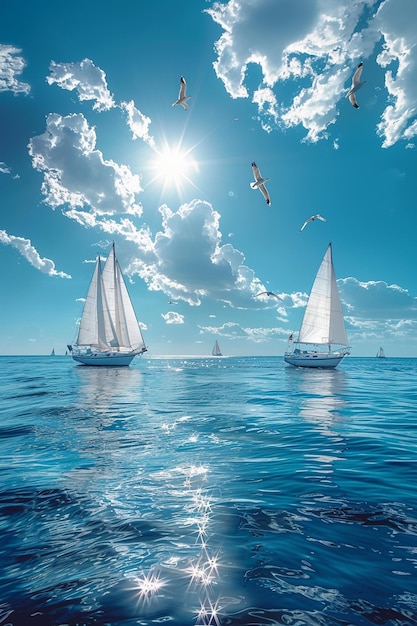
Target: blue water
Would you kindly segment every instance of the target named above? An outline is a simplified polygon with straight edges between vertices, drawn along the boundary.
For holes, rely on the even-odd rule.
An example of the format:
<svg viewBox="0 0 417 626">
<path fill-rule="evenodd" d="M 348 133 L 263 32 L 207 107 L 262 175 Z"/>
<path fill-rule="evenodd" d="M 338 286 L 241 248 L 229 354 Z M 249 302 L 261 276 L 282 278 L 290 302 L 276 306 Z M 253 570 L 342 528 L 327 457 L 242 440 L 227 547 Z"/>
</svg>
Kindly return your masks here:
<svg viewBox="0 0 417 626">
<path fill-rule="evenodd" d="M 416 625 L 417 616 L 417 359 L 362 359 L 347 357 L 336 370 L 300 370 L 284 365 L 282 358 L 136 359 L 130 368 L 91 368 L 75 365 L 70 357 L 0 357 L 0 626 L 155 625 L 184 626 L 200 624 L 234 625 Z"/>
</svg>

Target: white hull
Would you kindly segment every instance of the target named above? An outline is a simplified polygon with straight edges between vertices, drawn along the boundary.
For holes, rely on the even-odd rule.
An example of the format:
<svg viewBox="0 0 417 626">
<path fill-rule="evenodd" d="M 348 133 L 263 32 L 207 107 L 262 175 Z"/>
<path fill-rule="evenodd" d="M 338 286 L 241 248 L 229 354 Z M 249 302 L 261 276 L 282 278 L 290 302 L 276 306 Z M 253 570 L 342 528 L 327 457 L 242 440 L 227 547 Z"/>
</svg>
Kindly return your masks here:
<svg viewBox="0 0 417 626">
<path fill-rule="evenodd" d="M 134 357 L 141 353 L 135 352 L 125 353 L 112 352 L 106 353 L 101 353 L 81 354 L 73 353 L 72 358 L 77 362 L 83 365 L 96 366 L 129 366 Z"/>
<path fill-rule="evenodd" d="M 308 352 L 298 354 L 290 353 L 285 353 L 284 358 L 285 362 L 296 367 L 323 368 L 336 368 L 346 354 L 340 354 Z"/>
</svg>

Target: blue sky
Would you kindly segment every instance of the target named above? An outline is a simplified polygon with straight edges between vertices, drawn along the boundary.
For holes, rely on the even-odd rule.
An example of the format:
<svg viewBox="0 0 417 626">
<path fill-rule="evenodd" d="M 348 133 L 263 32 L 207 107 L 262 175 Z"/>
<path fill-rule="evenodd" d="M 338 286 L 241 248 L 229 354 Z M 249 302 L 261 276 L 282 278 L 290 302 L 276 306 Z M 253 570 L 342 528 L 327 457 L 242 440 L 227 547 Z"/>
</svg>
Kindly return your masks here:
<svg viewBox="0 0 417 626">
<path fill-rule="evenodd" d="M 24 17 L 16 2 L 3 7 L 0 28 L 0 255 L 2 270 L 0 354 L 48 354 L 53 346 L 59 355 L 74 338 L 96 255 L 105 256 L 114 241 L 150 355 L 208 355 L 216 337 L 225 355 L 282 355 L 290 333 L 298 329 L 314 275 L 330 241 L 353 356 L 374 356 L 381 344 L 388 356 L 417 356 L 417 211 L 415 194 L 417 115 L 417 3 L 413 0 L 250 0 L 131 3 L 124 0 L 108 9 L 94 0 L 61 6 L 48 0 L 26 7 Z M 267 206 L 259 191 L 251 189 L 253 159 L 268 180 L 272 206 Z M 364 86 L 357 92 L 358 111 L 345 98 L 358 62 L 362 61 Z M 189 110 L 171 106 L 178 96 L 180 75 L 186 78 Z M 315 221 L 299 232 L 304 220 L 319 212 L 327 221 Z M 282 299 L 254 297 L 262 290 L 274 290 Z"/>
</svg>

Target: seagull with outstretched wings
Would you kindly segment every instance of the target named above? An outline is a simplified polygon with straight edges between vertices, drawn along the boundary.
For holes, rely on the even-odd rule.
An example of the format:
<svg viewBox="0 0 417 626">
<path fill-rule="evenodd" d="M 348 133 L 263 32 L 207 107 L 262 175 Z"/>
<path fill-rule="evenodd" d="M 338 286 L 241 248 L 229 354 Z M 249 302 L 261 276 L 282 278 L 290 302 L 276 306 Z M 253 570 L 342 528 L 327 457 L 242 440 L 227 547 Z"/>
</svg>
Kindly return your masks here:
<svg viewBox="0 0 417 626">
<path fill-rule="evenodd" d="M 363 68 L 363 62 L 360 62 L 353 76 L 352 81 L 351 87 L 346 97 L 348 97 L 350 102 L 354 108 L 358 109 L 359 107 L 356 98 L 356 92 L 364 85 L 366 81 L 362 81 L 360 80 Z"/>
<path fill-rule="evenodd" d="M 184 109 L 188 109 L 189 107 L 187 103 L 187 100 L 192 97 L 191 96 L 187 96 L 186 93 L 186 87 L 187 87 L 185 78 L 182 75 L 180 78 L 180 88 L 178 98 L 172 105 L 174 108 L 174 106 L 181 105 Z"/>
<path fill-rule="evenodd" d="M 300 229 L 300 232 L 303 231 L 306 226 L 310 223 L 316 220 L 316 219 L 326 222 L 327 220 L 319 214 L 316 214 L 307 219 L 304 223 Z"/>
<path fill-rule="evenodd" d="M 282 300 L 281 299 L 278 295 L 271 291 L 265 291 L 258 293 L 255 297 L 261 296 L 262 295 L 266 295 L 270 297 L 274 297 L 278 299 L 278 300 Z"/>
<path fill-rule="evenodd" d="M 267 204 L 270 205 L 271 203 L 269 192 L 266 188 L 264 183 L 270 179 L 268 178 L 263 178 L 260 173 L 259 168 L 253 160 L 252 165 L 253 174 L 256 182 L 250 183 L 251 189 L 259 189 L 264 197 Z"/>
</svg>

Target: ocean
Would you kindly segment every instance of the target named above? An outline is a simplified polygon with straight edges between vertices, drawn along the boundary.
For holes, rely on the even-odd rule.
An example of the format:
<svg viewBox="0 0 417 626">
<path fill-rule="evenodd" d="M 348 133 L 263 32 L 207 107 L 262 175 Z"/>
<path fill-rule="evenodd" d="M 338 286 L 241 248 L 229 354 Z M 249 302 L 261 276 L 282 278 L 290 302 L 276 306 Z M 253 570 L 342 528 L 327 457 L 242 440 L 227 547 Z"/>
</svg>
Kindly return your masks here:
<svg viewBox="0 0 417 626">
<path fill-rule="evenodd" d="M 298 369 L 285 365 L 281 357 L 179 358 L 137 358 L 129 368 L 92 368 L 76 365 L 70 357 L 0 357 L 0 626 L 117 626 L 158 625 L 275 626 L 417 625 L 417 358 L 346 358 L 334 371 Z"/>
</svg>

